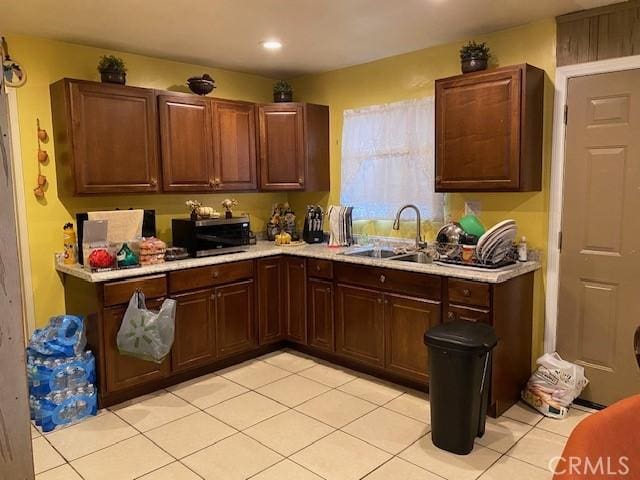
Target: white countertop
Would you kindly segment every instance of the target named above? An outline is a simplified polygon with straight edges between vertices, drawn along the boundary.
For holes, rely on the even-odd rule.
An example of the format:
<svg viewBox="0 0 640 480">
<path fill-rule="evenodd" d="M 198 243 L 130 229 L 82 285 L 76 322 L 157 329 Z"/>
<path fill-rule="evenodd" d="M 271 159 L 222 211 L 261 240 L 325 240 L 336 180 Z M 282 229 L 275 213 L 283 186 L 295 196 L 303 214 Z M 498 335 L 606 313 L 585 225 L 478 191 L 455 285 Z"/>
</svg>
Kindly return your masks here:
<svg viewBox="0 0 640 480">
<path fill-rule="evenodd" d="M 537 270 L 541 267 L 539 262 L 531 261 L 519 263 L 494 270 L 434 263 L 430 264 L 422 264 L 388 260 L 377 258 L 350 256 L 342 255 L 346 248 L 337 248 L 329 247 L 325 244 L 307 244 L 300 246 L 276 246 L 273 242 L 261 241 L 256 245 L 247 246 L 246 251 L 239 253 L 232 253 L 201 258 L 193 258 L 134 268 L 95 273 L 88 272 L 80 265 L 66 265 L 56 262 L 56 268 L 59 272 L 77 277 L 88 282 L 96 283 L 198 267 L 278 255 L 290 255 L 322 259 L 401 270 L 451 277 L 490 283 L 501 283 L 518 276 Z"/>
</svg>

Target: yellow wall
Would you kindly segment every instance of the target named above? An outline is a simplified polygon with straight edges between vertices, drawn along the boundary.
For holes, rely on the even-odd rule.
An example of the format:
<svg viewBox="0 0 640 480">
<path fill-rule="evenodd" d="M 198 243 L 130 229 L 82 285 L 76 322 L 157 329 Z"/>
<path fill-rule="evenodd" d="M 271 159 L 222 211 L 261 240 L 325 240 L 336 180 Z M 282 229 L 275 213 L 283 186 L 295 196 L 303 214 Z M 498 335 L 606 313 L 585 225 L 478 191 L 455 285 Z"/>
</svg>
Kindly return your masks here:
<svg viewBox="0 0 640 480">
<path fill-rule="evenodd" d="M 301 212 L 307 203 L 338 204 L 340 196 L 340 160 L 343 110 L 434 95 L 434 79 L 460 74 L 458 50 L 466 38 L 456 42 L 339 70 L 295 79 L 293 83 L 296 96 L 306 101 L 329 105 L 331 113 L 330 135 L 331 139 L 331 192 L 316 194 L 290 194 L 289 198 L 295 210 Z M 453 194 L 448 196 L 447 205 L 454 219 L 463 212 L 465 200 L 481 201 L 481 220 L 488 226 L 506 218 L 514 218 L 518 223 L 520 235 L 525 235 L 531 246 L 546 253 L 547 235 L 553 98 L 554 88 L 551 79 L 555 78 L 555 23 L 553 18 L 520 27 L 475 37 L 478 41 L 486 41 L 494 54 L 494 63 L 501 65 L 528 63 L 543 69 L 547 74 L 545 85 L 544 163 L 542 192 L 516 193 Z M 542 272 L 536 274 L 534 308 L 534 356 L 542 351 L 544 323 L 544 289 Z M 370 234 L 392 235 L 391 222 L 376 222 L 366 224 L 365 231 Z M 411 237 L 415 236 L 415 230 L 411 231 L 411 226 L 403 223 L 401 235 Z M 433 239 L 434 231 L 431 227 L 426 234 L 428 240 Z"/>
<path fill-rule="evenodd" d="M 100 80 L 96 68 L 99 56 L 109 52 L 99 49 L 25 36 L 9 35 L 7 39 L 12 56 L 26 68 L 28 78 L 27 83 L 17 91 L 27 217 L 34 300 L 37 326 L 44 324 L 50 316 L 65 311 L 62 279 L 54 269 L 54 253 L 62 250 L 62 225 L 71 220 L 78 211 L 135 207 L 156 209 L 159 237 L 170 240 L 170 218 L 188 214 L 183 203 L 190 198 L 198 198 L 206 205 L 217 207 L 227 195 L 142 195 L 58 198 L 54 163 L 55 147 L 52 141 L 43 146 L 50 155 L 51 161 L 41 169 L 49 181 L 45 200 L 37 201 L 33 194 L 37 172 L 36 118 L 40 118 L 41 124 L 52 137 L 49 85 L 63 77 L 93 80 Z M 260 102 L 270 101 L 274 79 L 123 53 L 115 53 L 125 59 L 128 69 L 127 84 L 137 86 L 186 91 L 185 82 L 188 77 L 208 73 L 215 79 L 218 87 L 214 95 L 224 98 L 239 99 Z M 273 203 L 286 200 L 286 194 L 232 194 L 240 203 L 235 212 L 250 212 L 253 230 L 262 230 Z"/>
</svg>

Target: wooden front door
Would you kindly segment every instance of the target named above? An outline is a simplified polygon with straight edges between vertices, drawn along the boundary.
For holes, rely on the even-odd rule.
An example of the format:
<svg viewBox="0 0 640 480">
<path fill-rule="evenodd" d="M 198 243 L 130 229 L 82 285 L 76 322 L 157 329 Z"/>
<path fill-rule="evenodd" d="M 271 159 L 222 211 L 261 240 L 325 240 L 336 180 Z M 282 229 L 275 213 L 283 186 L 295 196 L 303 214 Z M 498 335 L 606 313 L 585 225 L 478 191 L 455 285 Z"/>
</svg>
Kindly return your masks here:
<svg viewBox="0 0 640 480">
<path fill-rule="evenodd" d="M 255 117 L 255 105 L 249 103 L 225 101 L 215 101 L 213 105 L 214 163 L 214 182 L 216 190 L 225 191 L 248 191 L 257 189 L 257 163 Z"/>
<path fill-rule="evenodd" d="M 303 106 L 299 104 L 276 104 L 258 106 L 259 138 L 260 177 L 260 185 L 263 190 L 299 190 L 304 188 L 305 174 L 304 133 L 304 113 Z"/>
<path fill-rule="evenodd" d="M 163 191 L 209 191 L 214 190 L 213 159 L 210 108 L 210 102 L 206 99 L 194 96 L 162 95 L 158 97 L 160 118 L 160 132 L 162 152 Z"/>
<path fill-rule="evenodd" d="M 383 294 L 377 291 L 342 285 L 337 285 L 336 290 L 336 352 L 347 356 L 359 361 L 383 367 L 385 362 L 384 347 L 384 311 Z"/>
<path fill-rule="evenodd" d="M 557 339 L 557 350 L 564 359 L 583 365 L 590 383 L 582 394 L 582 398 L 605 405 L 640 392 L 640 372 L 634 354 L 634 334 L 640 322 L 640 297 L 637 284 L 640 270 L 640 225 L 637 220 L 640 202 L 640 69 L 580 77 L 569 79 L 563 202 Z"/>
<path fill-rule="evenodd" d="M 73 144 L 75 163 L 76 193 L 134 193 L 155 192 L 159 191 L 158 176 L 159 172 L 157 146 L 157 112 L 153 90 L 140 88 L 88 83 L 71 83 L 72 117 L 75 132 Z"/>
</svg>

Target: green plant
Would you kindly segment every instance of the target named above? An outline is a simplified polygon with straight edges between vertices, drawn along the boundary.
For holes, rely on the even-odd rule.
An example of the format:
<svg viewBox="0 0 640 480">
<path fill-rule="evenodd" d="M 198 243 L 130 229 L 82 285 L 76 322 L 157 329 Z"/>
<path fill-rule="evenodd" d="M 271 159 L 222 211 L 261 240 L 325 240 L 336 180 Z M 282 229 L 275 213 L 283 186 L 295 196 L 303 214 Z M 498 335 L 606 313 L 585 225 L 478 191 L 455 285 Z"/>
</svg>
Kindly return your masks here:
<svg viewBox="0 0 640 480">
<path fill-rule="evenodd" d="M 485 42 L 477 43 L 474 41 L 470 41 L 461 47 L 460 52 L 460 59 L 464 61 L 470 59 L 487 59 L 491 56 L 490 51 Z"/>
<path fill-rule="evenodd" d="M 122 59 L 113 55 L 105 55 L 100 58 L 97 68 L 100 73 L 111 72 L 117 72 L 126 73 L 127 69 L 125 64 Z"/>
<path fill-rule="evenodd" d="M 292 93 L 293 89 L 291 85 L 287 82 L 283 80 L 281 80 L 274 84 L 273 88 L 273 92 L 277 94 L 284 93 Z"/>
</svg>

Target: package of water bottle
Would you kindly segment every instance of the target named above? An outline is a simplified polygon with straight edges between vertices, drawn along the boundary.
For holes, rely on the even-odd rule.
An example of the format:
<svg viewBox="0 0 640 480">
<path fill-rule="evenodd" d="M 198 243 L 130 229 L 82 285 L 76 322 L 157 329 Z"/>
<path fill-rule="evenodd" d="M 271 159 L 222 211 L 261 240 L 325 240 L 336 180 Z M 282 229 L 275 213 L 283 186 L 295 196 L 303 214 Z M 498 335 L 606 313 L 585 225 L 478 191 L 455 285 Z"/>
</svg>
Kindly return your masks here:
<svg viewBox="0 0 640 480">
<path fill-rule="evenodd" d="M 49 324 L 45 327 L 34 331 L 29 342 L 28 349 L 31 354 L 52 357 L 73 357 L 83 352 L 86 345 L 86 338 L 83 318 L 71 315 L 60 315 L 50 318 Z"/>
<path fill-rule="evenodd" d="M 39 355 L 29 354 L 27 358 L 27 366 L 29 390 L 30 395 L 41 397 L 53 391 L 58 391 L 68 389 L 74 389 L 89 384 L 95 384 L 96 380 L 95 358 L 91 350 L 71 357 L 46 357 Z"/>
<path fill-rule="evenodd" d="M 93 384 L 88 384 L 74 388 L 69 388 L 62 390 L 51 392 L 43 397 L 39 398 L 33 395 L 30 396 L 31 416 L 37 426 L 41 428 L 43 432 L 49 432 L 58 427 L 73 424 L 89 416 L 95 416 L 97 413 L 97 393 Z"/>
</svg>

